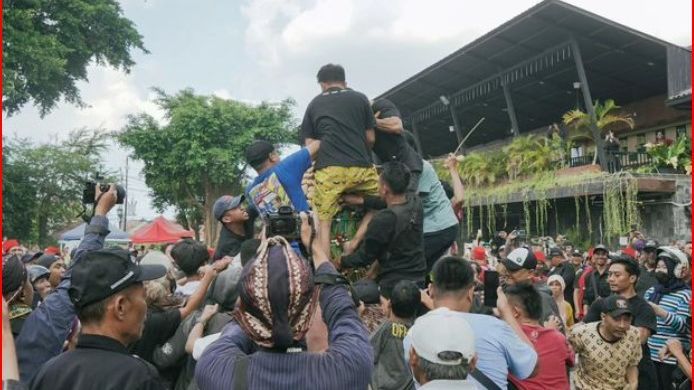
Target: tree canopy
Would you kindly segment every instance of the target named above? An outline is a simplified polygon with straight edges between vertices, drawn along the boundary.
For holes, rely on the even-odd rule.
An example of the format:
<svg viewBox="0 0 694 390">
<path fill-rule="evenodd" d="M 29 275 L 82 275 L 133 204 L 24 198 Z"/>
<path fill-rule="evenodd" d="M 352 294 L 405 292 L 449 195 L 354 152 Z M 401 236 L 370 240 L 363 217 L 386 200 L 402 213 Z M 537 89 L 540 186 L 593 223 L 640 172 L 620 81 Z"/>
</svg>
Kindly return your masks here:
<svg viewBox="0 0 694 390">
<path fill-rule="evenodd" d="M 106 146 L 103 140 L 103 133 L 84 129 L 72 132 L 66 140 L 56 144 L 35 144 L 26 139 L 18 138 L 3 139 L 3 232 L 5 236 L 18 239 L 22 242 L 38 243 L 41 247 L 52 242 L 50 233 L 78 220 L 78 216 L 82 210 L 81 200 L 84 180 L 100 170 L 100 156 Z"/>
<path fill-rule="evenodd" d="M 144 162 L 143 172 L 146 184 L 151 190 L 154 205 L 161 210 L 170 205 L 177 210 L 180 221 L 187 227 L 196 230 L 204 222 L 206 241 L 211 244 L 216 240 L 217 226 L 211 214 L 211 207 L 216 198 L 226 193 L 238 194 L 241 190 L 246 166 L 243 150 L 255 139 L 264 139 L 274 143 L 296 142 L 297 134 L 291 112 L 293 101 L 288 100 L 275 104 L 263 103 L 256 106 L 233 100 L 228 100 L 213 96 L 197 95 L 190 88 L 171 95 L 159 89 L 155 89 L 158 95 L 156 103 L 165 113 L 165 123 L 161 124 L 148 114 L 129 116 L 127 125 L 116 135 L 121 144 L 133 150 L 132 157 Z"/>
<path fill-rule="evenodd" d="M 10 116 L 31 100 L 37 105 L 42 116 L 51 111 L 61 98 L 73 104 L 83 105 L 75 82 L 87 79 L 87 66 L 93 61 L 98 65 L 108 65 L 128 71 L 134 63 L 131 57 L 131 49 L 138 48 L 146 53 L 141 37 L 131 20 L 124 17 L 118 2 L 114 0 L 8 0 L 3 2 L 3 110 Z"/>
</svg>

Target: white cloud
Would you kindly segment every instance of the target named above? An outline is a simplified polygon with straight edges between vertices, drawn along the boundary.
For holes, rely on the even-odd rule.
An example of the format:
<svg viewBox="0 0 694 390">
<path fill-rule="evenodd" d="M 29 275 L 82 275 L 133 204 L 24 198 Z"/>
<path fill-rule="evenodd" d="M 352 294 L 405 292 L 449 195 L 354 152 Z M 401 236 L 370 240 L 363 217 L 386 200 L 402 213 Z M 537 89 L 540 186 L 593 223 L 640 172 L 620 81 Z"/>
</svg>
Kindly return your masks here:
<svg viewBox="0 0 694 390">
<path fill-rule="evenodd" d="M 90 83 L 80 87 L 86 91 L 84 99 L 88 104 L 88 108 L 75 110 L 79 121 L 86 123 L 98 124 L 102 127 L 115 130 L 121 128 L 126 122 L 127 115 L 144 112 L 152 116 L 160 122 L 164 120 L 164 113 L 153 101 L 155 95 L 152 91 L 142 92 L 134 85 L 129 75 L 115 69 L 107 67 L 90 67 L 89 71 L 90 77 Z M 93 86 L 98 86 L 98 91 L 94 90 Z"/>
</svg>

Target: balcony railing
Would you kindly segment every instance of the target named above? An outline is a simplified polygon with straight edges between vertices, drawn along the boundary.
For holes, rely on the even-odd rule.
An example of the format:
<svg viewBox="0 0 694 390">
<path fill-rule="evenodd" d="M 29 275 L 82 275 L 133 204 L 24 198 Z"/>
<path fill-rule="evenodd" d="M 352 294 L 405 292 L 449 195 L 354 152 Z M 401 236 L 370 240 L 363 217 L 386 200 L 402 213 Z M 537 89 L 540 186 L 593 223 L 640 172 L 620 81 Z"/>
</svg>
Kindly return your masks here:
<svg viewBox="0 0 694 390">
<path fill-rule="evenodd" d="M 651 157 L 644 151 L 638 151 L 636 152 L 606 152 L 608 163 L 608 168 L 610 172 L 614 172 L 626 169 L 634 169 L 651 163 Z M 593 155 L 586 155 L 582 156 L 568 158 L 568 166 L 573 167 L 592 164 L 593 160 Z"/>
</svg>

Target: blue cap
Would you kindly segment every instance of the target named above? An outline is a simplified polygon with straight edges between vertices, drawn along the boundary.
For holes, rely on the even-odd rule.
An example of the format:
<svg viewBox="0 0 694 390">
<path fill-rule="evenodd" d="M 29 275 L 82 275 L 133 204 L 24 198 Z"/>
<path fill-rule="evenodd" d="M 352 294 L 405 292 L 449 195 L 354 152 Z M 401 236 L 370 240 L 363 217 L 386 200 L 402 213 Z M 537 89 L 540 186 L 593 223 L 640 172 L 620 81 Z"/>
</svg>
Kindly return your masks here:
<svg viewBox="0 0 694 390">
<path fill-rule="evenodd" d="M 244 199 L 244 195 L 235 196 L 227 195 L 223 195 L 214 202 L 213 209 L 213 215 L 216 220 L 220 221 L 226 211 L 239 207 Z"/>
</svg>

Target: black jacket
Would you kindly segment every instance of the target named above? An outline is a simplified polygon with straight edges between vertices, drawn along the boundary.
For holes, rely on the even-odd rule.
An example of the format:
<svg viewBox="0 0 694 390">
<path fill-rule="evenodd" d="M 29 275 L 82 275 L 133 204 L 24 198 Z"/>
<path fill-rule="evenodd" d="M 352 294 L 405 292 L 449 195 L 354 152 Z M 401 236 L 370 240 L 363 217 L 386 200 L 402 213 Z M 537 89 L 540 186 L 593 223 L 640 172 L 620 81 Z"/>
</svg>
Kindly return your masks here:
<svg viewBox="0 0 694 390">
<path fill-rule="evenodd" d="M 135 356 L 129 354 L 127 348 L 118 341 L 108 337 L 98 335 L 80 334 L 76 350 L 64 353 L 48 361 L 40 370 L 30 383 L 30 390 L 72 390 L 76 389 L 113 390 L 164 390 L 165 388 L 161 382 L 157 371 L 151 364 Z"/>
</svg>

